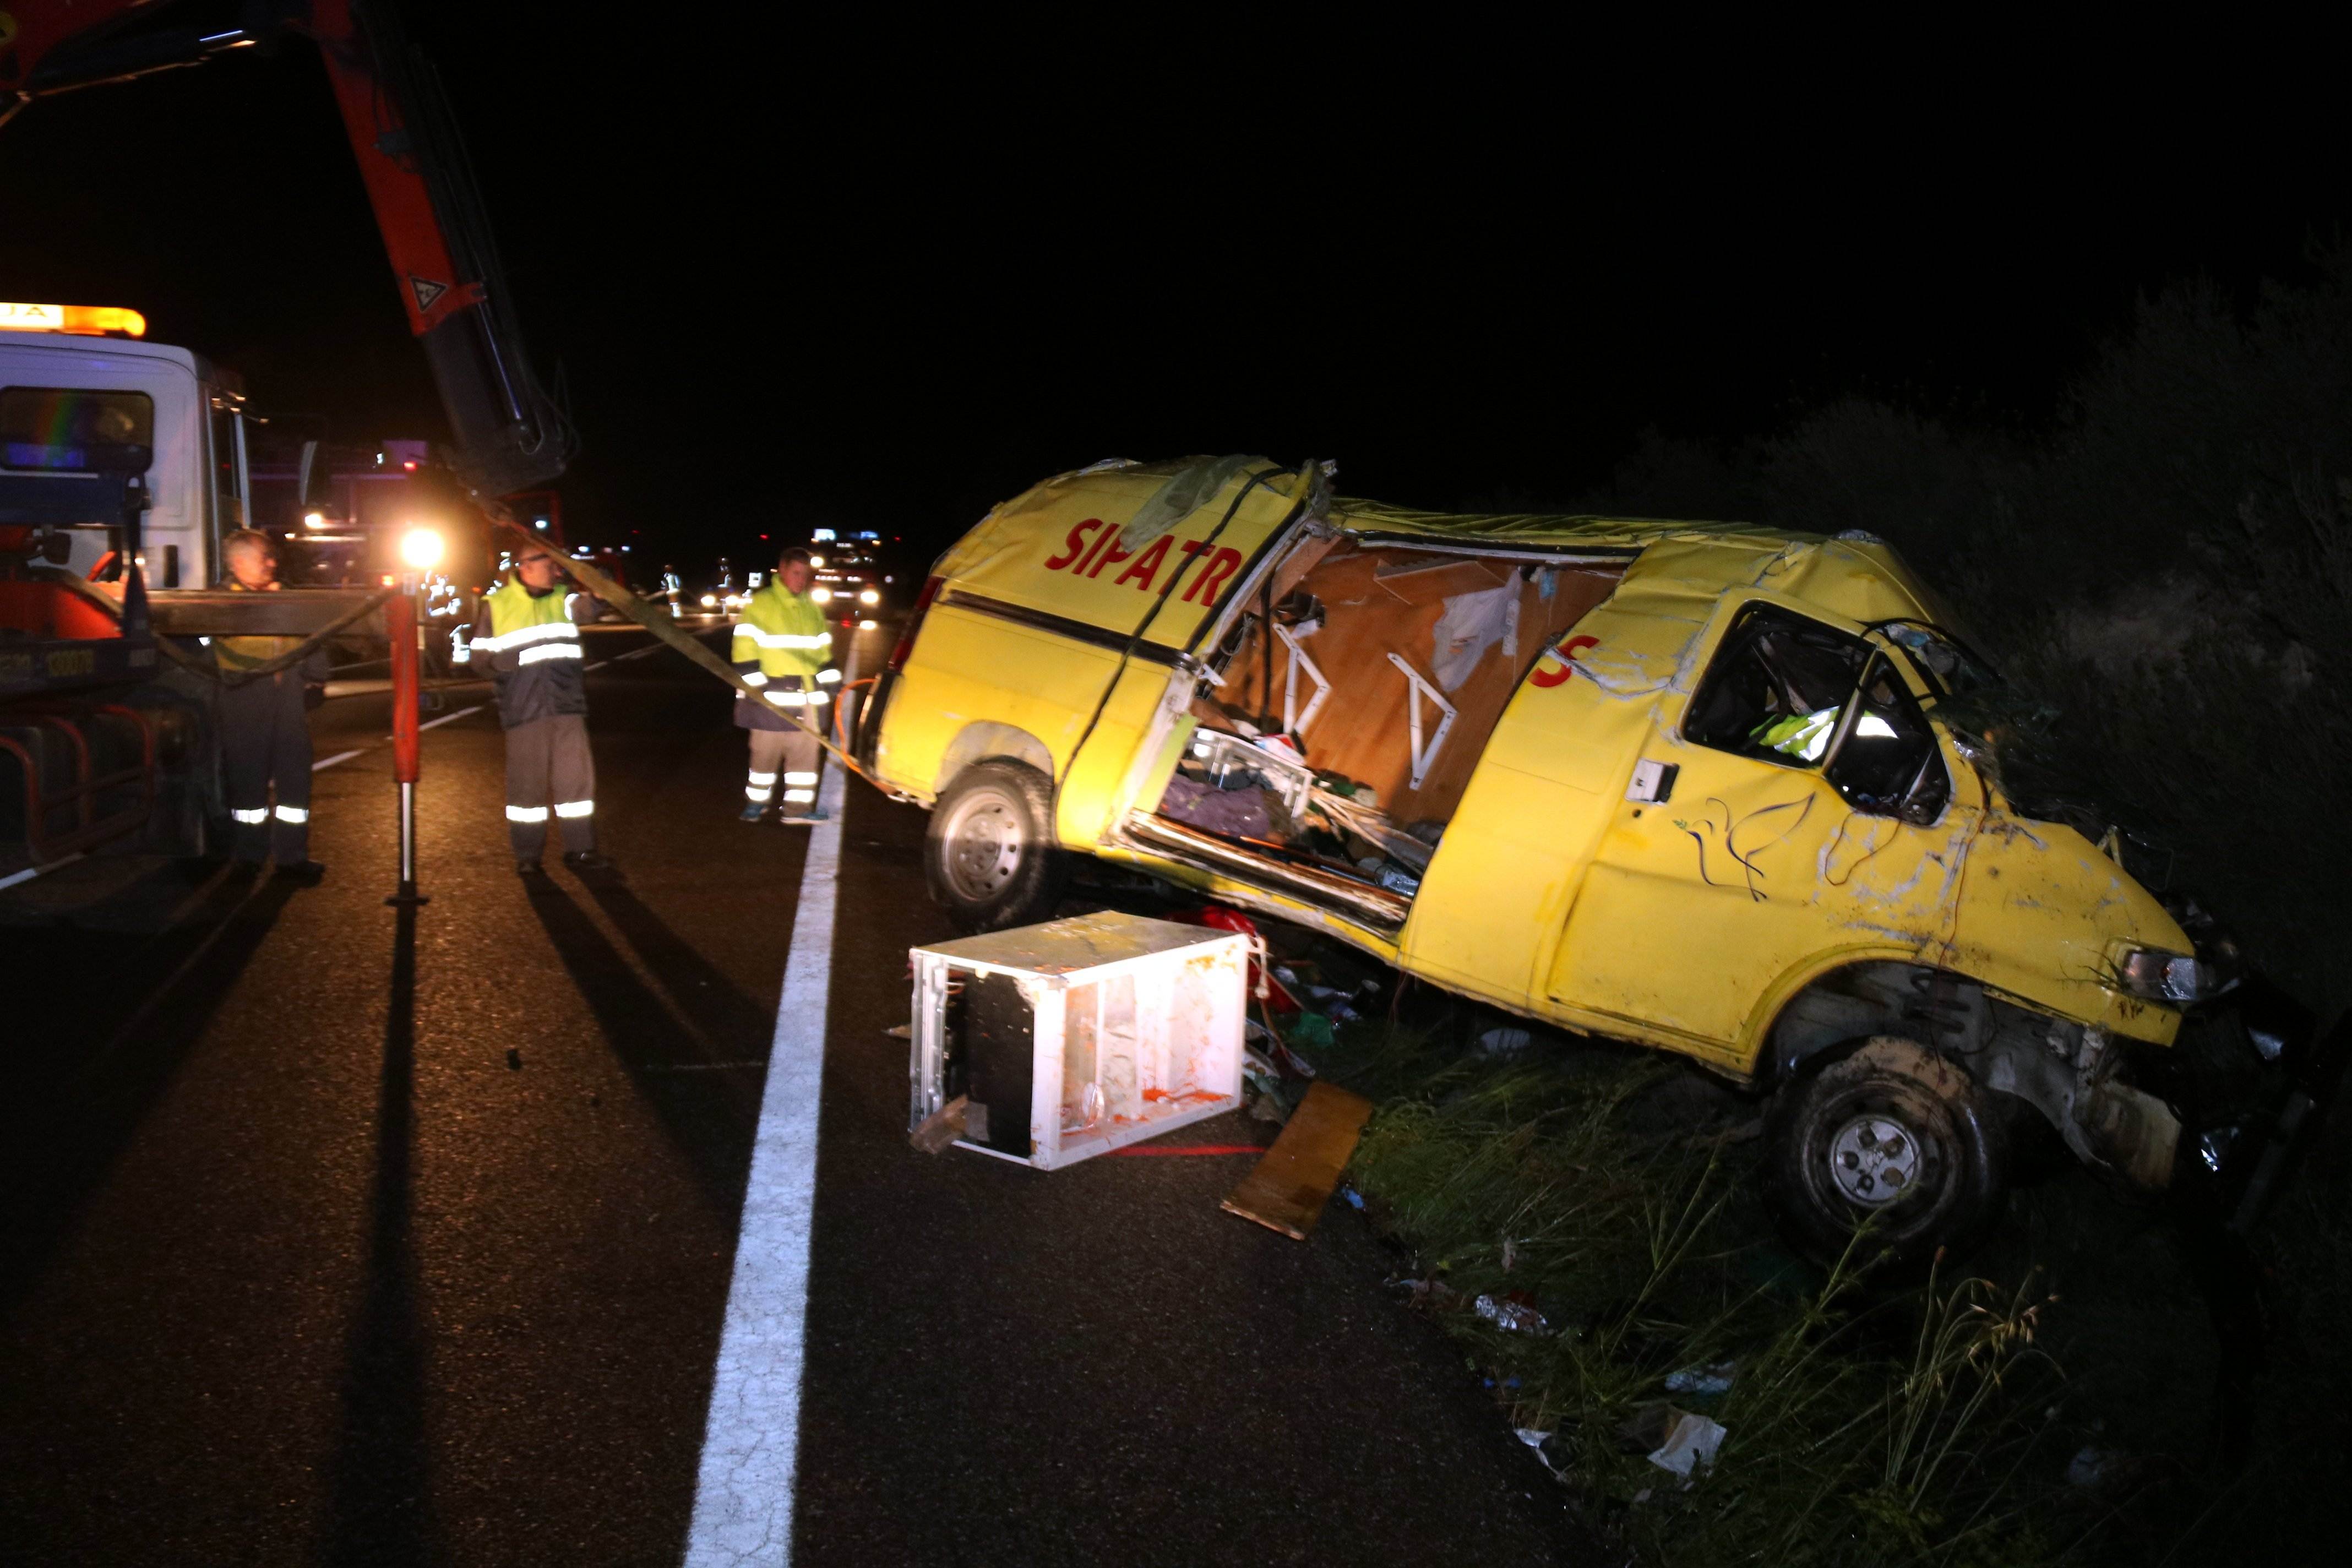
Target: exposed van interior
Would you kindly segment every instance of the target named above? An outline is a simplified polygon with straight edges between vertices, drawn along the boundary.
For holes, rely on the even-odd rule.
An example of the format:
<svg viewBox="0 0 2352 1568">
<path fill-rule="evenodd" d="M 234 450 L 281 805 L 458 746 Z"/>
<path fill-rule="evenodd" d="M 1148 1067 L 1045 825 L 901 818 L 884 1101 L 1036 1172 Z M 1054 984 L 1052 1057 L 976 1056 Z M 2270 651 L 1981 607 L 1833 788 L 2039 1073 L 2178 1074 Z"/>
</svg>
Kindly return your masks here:
<svg viewBox="0 0 2352 1568">
<path fill-rule="evenodd" d="M 1614 589 L 1622 569 L 1587 563 L 1325 538 L 1294 547 L 1208 658 L 1215 676 L 1193 699 L 1197 731 L 1159 802 L 1130 818 L 1129 832 L 1162 849 L 1223 868 L 1385 928 L 1399 926 L 1496 725 L 1532 663 Z"/>
</svg>

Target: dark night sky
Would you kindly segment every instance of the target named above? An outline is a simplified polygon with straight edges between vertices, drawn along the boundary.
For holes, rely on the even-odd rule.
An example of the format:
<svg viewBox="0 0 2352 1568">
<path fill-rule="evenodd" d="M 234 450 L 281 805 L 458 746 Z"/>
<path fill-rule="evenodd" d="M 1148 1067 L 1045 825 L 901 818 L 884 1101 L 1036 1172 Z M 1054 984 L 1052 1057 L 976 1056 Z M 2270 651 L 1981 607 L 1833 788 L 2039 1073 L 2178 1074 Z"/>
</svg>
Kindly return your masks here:
<svg viewBox="0 0 2352 1568">
<path fill-rule="evenodd" d="M 1764 433 L 1808 399 L 1857 388 L 2032 420 L 2144 289 L 2200 272 L 2247 297 L 2260 278 L 2298 276 L 2308 240 L 2343 231 L 2352 204 L 2325 96 L 2282 82 L 2258 110 L 2222 110 L 2217 81 L 2265 85 L 2263 69 L 2207 47 L 2168 70 L 2041 53 L 2036 81 L 1960 62 L 1930 82 L 1914 46 L 1900 70 L 1732 68 L 1703 77 L 1682 54 L 1465 25 L 1457 33 L 1221 32 L 1202 16 L 1160 36 L 950 34 L 910 10 L 823 35 L 805 9 L 720 25 L 708 7 L 587 25 L 579 6 L 411 3 L 412 27 L 448 79 L 543 374 L 562 365 L 587 447 L 564 488 L 575 539 L 640 528 L 686 558 L 738 551 L 756 530 L 874 525 L 940 544 L 1034 478 L 1103 457 L 1234 450 L 1338 458 L 1345 489 L 1416 504 L 1570 497 L 1600 480 L 1645 426 L 1685 436 Z M 439 419 L 314 54 L 302 45 L 41 103 L 0 132 L 0 296 L 137 306 L 152 332 L 239 367 L 262 407 L 321 414 L 351 439 L 435 430 Z"/>
</svg>

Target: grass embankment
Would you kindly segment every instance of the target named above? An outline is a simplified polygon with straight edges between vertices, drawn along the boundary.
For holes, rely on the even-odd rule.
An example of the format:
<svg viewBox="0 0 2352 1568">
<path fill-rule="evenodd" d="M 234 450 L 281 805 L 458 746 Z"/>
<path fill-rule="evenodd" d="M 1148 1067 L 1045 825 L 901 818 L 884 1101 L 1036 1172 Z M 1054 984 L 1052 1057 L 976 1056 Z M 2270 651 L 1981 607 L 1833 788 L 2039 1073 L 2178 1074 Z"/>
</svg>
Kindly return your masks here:
<svg viewBox="0 0 2352 1568">
<path fill-rule="evenodd" d="M 1361 1029 L 1322 1055 L 1331 1074 L 1381 1102 L 1350 1171 L 1374 1217 L 1411 1256 L 1412 1297 L 1456 1339 L 1516 1427 L 1551 1435 L 1538 1451 L 1604 1529 L 1643 1561 L 1664 1563 L 2034 1563 L 2068 1556 L 2114 1500 L 2066 1478 L 2083 1439 L 2053 1398 L 2060 1378 L 2035 1340 L 2047 1302 L 2032 1289 L 1950 1275 L 1901 1293 L 1866 1288 L 1853 1266 L 1818 1270 L 1780 1247 L 1758 1202 L 1751 1107 L 1711 1092 L 1658 1058 L 1546 1051 L 1512 1064 L 1461 1055 L 1406 1032 Z M 1708 1417 L 1727 1429 L 1717 1456 L 1685 1485 L 1622 1431 L 1660 1403 Z M 1507 1331 L 1476 1310 L 1478 1297 L 1541 1311 L 1542 1330 Z"/>
</svg>

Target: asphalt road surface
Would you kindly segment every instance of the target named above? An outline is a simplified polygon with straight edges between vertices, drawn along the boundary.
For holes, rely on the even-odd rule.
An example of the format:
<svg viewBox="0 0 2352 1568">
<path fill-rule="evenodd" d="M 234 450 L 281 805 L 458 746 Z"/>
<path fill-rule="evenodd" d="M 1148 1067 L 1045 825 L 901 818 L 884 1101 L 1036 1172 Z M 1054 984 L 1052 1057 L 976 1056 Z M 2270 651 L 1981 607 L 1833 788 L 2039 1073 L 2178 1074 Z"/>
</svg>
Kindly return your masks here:
<svg viewBox="0 0 2352 1568">
<path fill-rule="evenodd" d="M 678 1563 L 694 1531 L 713 1389 L 772 1043 L 812 833 L 740 824 L 744 751 L 725 689 L 631 630 L 591 637 L 598 832 L 623 875 L 593 887 L 560 871 L 535 891 L 513 875 L 500 809 L 501 738 L 482 687 L 452 688 L 425 743 L 419 910 L 393 910 L 394 814 L 382 696 L 342 698 L 315 716 L 317 788 L 313 851 L 331 869 L 315 890 L 173 868 L 134 889 L 167 930 L 0 930 L 7 1023 L 0 1074 L 0 1562 L 37 1563 Z M 1382 1288 L 1391 1264 L 1358 1215 L 1336 1211 L 1304 1246 L 1219 1212 L 1248 1157 L 1103 1158 L 1048 1175 L 958 1151 L 928 1159 L 907 1145 L 906 948 L 950 934 L 921 888 L 922 815 L 854 782 L 845 790 L 824 1011 L 793 1013 L 824 1057 L 800 1384 L 795 1489 L 746 1560 L 849 1563 L 1580 1563 L 1591 1556 L 1536 1460 L 1515 1442 L 1458 1357 Z M 1167 1143 L 1264 1142 L 1271 1131 L 1236 1116 L 1172 1133 Z"/>
</svg>

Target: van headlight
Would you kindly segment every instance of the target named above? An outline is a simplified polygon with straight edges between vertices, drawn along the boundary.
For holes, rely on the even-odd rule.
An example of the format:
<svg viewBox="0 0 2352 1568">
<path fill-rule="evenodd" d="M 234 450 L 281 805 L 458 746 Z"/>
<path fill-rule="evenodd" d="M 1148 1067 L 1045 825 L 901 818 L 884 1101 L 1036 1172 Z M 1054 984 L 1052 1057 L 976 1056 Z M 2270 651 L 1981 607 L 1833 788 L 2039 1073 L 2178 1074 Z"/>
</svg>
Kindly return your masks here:
<svg viewBox="0 0 2352 1568">
<path fill-rule="evenodd" d="M 2126 947 L 2119 951 L 2116 968 L 2119 987 L 2133 995 L 2177 1004 L 2188 1004 L 2208 999 L 2230 989 L 2230 981 L 2217 966 L 2190 956 L 2154 949 Z"/>
<path fill-rule="evenodd" d="M 859 604 L 870 606 L 878 605 L 880 596 L 876 589 L 869 587 L 861 591 L 858 595 Z"/>
</svg>

